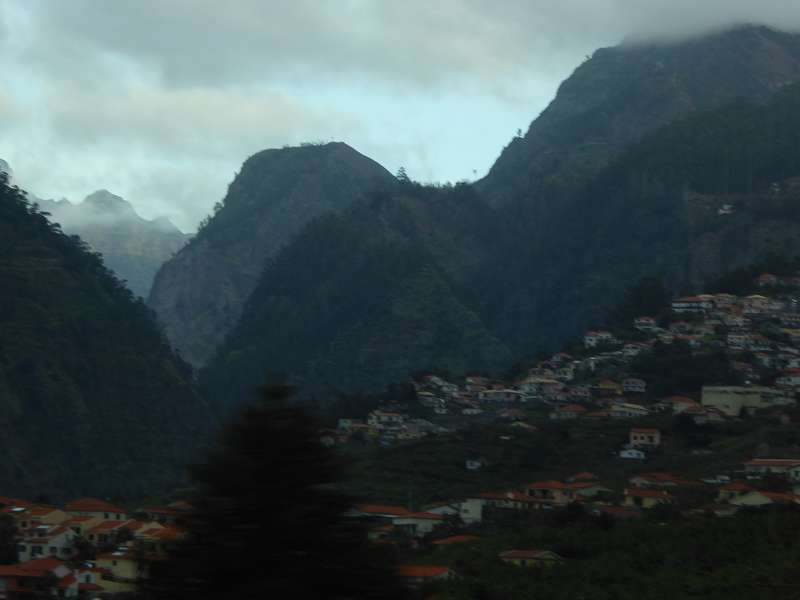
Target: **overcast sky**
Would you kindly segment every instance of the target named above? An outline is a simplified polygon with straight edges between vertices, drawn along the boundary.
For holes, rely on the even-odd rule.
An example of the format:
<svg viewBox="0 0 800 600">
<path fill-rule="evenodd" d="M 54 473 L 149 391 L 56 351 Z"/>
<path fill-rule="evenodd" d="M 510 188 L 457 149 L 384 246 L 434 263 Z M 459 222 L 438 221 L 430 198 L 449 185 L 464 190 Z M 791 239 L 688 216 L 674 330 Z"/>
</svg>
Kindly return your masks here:
<svg viewBox="0 0 800 600">
<path fill-rule="evenodd" d="M 800 0 L 343 0 L 0 0 L 0 156 L 10 163 L 20 184 L 39 196 L 76 200 L 101 187 L 128 198 L 146 218 L 165 214 L 184 230 L 191 230 L 223 194 L 245 157 L 261 149 L 310 141 L 342 140 L 394 171 L 404 165 L 411 177 L 424 181 L 454 181 L 482 176 L 519 127 L 524 130 L 555 94 L 558 84 L 593 50 L 632 37 L 649 39 L 688 35 L 736 23 L 753 22 L 800 30 Z"/>
</svg>

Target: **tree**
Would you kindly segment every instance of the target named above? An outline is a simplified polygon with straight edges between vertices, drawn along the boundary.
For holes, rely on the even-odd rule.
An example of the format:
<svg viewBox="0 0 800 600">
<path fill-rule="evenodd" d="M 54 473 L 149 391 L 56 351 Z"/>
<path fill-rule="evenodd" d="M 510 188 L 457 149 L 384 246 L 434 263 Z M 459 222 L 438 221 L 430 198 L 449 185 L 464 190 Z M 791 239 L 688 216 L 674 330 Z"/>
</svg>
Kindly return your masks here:
<svg viewBox="0 0 800 600">
<path fill-rule="evenodd" d="M 17 531 L 14 519 L 8 514 L 0 516 L 0 564 L 12 564 L 17 562 Z"/>
<path fill-rule="evenodd" d="M 410 179 L 408 175 L 407 174 L 405 167 L 401 166 L 398 170 L 396 174 L 396 179 L 402 183 L 409 183 Z"/>
<path fill-rule="evenodd" d="M 368 545 L 362 529 L 344 515 L 352 503 L 334 488 L 341 470 L 333 454 L 320 444 L 317 423 L 302 410 L 287 403 L 293 391 L 289 386 L 264 387 L 260 401 L 246 408 L 224 430 L 216 447 L 211 451 L 206 461 L 190 470 L 196 488 L 193 512 L 187 518 L 187 537 L 173 548 L 168 561 L 156 562 L 144 591 L 154 598 L 231 599 L 309 596 L 334 599 L 399 597 L 395 580 L 380 552 Z"/>
</svg>

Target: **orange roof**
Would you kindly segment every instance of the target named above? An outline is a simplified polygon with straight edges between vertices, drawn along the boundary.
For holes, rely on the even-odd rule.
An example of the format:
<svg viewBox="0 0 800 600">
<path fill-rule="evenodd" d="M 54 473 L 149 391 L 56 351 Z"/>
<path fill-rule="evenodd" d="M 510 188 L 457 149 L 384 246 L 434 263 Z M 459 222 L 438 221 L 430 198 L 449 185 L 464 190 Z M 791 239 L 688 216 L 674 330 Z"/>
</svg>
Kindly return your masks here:
<svg viewBox="0 0 800 600">
<path fill-rule="evenodd" d="M 559 481 L 551 480 L 549 481 L 537 482 L 529 484 L 526 487 L 530 489 L 564 489 L 570 487 Z"/>
<path fill-rule="evenodd" d="M 92 528 L 90 532 L 96 532 L 100 531 L 113 530 L 120 528 L 126 525 L 129 521 L 117 520 L 108 520 L 110 521 L 105 521 Z"/>
<path fill-rule="evenodd" d="M 394 516 L 400 516 L 407 515 L 411 512 L 404 507 L 400 506 L 382 505 L 374 505 L 362 504 L 355 507 L 359 512 L 378 515 L 384 514 Z"/>
<path fill-rule="evenodd" d="M 404 518 L 410 518 L 428 520 L 444 520 L 443 516 L 437 514 L 425 512 L 420 512 L 410 513 L 410 512 L 399 517 Z"/>
<path fill-rule="evenodd" d="M 434 546 L 435 545 L 446 545 L 462 543 L 467 543 L 474 542 L 480 540 L 479 536 L 462 534 L 449 537 L 432 542 Z"/>
<path fill-rule="evenodd" d="M 65 510 L 69 512 L 106 512 L 125 513 L 126 510 L 102 500 L 94 498 L 86 497 L 84 498 L 76 499 L 66 505 Z"/>
<path fill-rule="evenodd" d="M 65 522 L 65 524 L 78 523 L 80 523 L 90 521 L 96 518 L 97 517 L 85 516 L 73 516 Z"/>
<path fill-rule="evenodd" d="M 580 405 L 574 404 L 569 404 L 564 406 L 557 408 L 557 412 L 577 413 L 581 413 L 588 412 L 586 408 Z"/>
<path fill-rule="evenodd" d="M 596 475 L 590 472 L 581 472 L 570 478 L 574 481 L 578 481 L 595 480 L 597 479 Z"/>
<path fill-rule="evenodd" d="M 727 484 L 720 487 L 720 491 L 744 492 L 748 492 L 753 490 L 753 488 L 746 484 L 742 482 L 732 482 L 734 483 Z"/>
<path fill-rule="evenodd" d="M 449 572 L 449 568 L 444 566 L 426 565 L 401 565 L 397 567 L 397 574 L 402 577 L 413 578 L 420 578 L 435 577 Z"/>
<path fill-rule="evenodd" d="M 11 506 L 28 507 L 32 505 L 32 502 L 26 500 L 8 497 L 0 496 L 0 505 Z"/>
</svg>

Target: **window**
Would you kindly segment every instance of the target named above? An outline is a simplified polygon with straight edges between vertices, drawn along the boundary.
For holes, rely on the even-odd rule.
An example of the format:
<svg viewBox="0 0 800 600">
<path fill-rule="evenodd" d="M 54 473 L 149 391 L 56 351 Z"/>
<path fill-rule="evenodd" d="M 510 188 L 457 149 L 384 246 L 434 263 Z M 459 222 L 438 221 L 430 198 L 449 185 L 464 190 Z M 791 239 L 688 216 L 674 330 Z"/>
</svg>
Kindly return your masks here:
<svg viewBox="0 0 800 600">
<path fill-rule="evenodd" d="M 54 555 L 58 553 L 58 548 L 55 546 L 50 546 L 49 551 L 50 554 Z"/>
<path fill-rule="evenodd" d="M 104 517 L 105 519 L 109 519 L 109 513 L 104 513 Z"/>
<path fill-rule="evenodd" d="M 84 583 L 91 583 L 91 576 L 90 574 L 86 574 L 84 577 Z"/>
<path fill-rule="evenodd" d="M 34 556 L 38 555 L 43 553 L 42 548 L 42 546 L 32 546 L 31 551 L 31 555 Z"/>
<path fill-rule="evenodd" d="M 116 560 L 112 560 L 112 566 L 116 566 L 118 565 L 118 561 Z"/>
<path fill-rule="evenodd" d="M 21 544 L 17 546 L 17 548 L 18 552 L 22 553 L 26 552 L 27 548 L 27 546 L 23 544 Z"/>
</svg>

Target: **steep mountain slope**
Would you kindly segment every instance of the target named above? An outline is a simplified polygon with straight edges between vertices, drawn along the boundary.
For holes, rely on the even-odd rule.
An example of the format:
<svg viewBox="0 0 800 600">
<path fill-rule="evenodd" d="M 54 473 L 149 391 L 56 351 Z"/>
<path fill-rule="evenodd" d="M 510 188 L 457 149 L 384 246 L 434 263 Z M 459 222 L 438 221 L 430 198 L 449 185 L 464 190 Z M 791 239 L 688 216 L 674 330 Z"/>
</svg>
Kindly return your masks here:
<svg viewBox="0 0 800 600">
<path fill-rule="evenodd" d="M 800 174 L 795 158 L 800 136 L 798 87 L 792 82 L 800 81 L 800 37 L 749 26 L 681 44 L 603 50 L 579 69 L 523 140 L 514 141 L 487 178 L 475 186 L 437 190 L 411 185 L 356 205 L 339 219 L 313 224 L 289 244 L 265 273 L 244 311 L 242 320 L 202 374 L 201 382 L 212 398 L 239 401 L 269 372 L 283 374 L 317 394 L 335 389 L 374 389 L 423 368 L 492 371 L 558 345 L 587 326 L 597 323 L 626 287 L 644 276 L 662 277 L 674 291 L 688 291 L 717 274 L 773 253 L 795 254 L 800 231 L 791 184 L 772 184 Z M 380 271 L 362 255 L 380 257 L 384 266 Z M 356 255 L 336 252 L 337 244 L 346 244 Z"/>
<path fill-rule="evenodd" d="M 158 272 L 148 303 L 157 313 L 169 337 L 185 358 L 195 365 L 204 364 L 227 333 L 238 321 L 242 306 L 255 287 L 266 264 L 310 220 L 327 212 L 344 208 L 361 199 L 372 189 L 395 185 L 395 178 L 381 166 L 341 142 L 318 146 L 308 146 L 263 151 L 249 158 L 229 188 L 228 193 L 212 219 L 199 231 L 196 237 Z"/>
<path fill-rule="evenodd" d="M 4 451 L 0 460 L 0 488 L 10 494 L 47 494 L 54 498 L 82 494 L 107 495 L 153 493 L 179 481 L 183 464 L 190 461 L 213 429 L 213 420 L 207 405 L 199 399 L 190 383 L 190 369 L 173 355 L 147 307 L 106 270 L 100 259 L 76 238 L 68 237 L 29 206 L 23 194 L 7 186 L 6 175 L 0 175 L 0 390 L 0 439 Z"/>
<path fill-rule="evenodd" d="M 683 42 L 648 45 L 625 44 L 617 47 L 599 49 L 562 84 L 550 106 L 533 122 L 524 137 L 514 139 L 504 150 L 484 180 L 477 185 L 492 203 L 522 205 L 516 209 L 524 211 L 540 225 L 564 194 L 573 192 L 630 144 L 646 133 L 689 113 L 718 107 L 740 97 L 763 102 L 783 86 L 800 80 L 800 35 L 781 32 L 762 27 L 747 26 Z"/>
<path fill-rule="evenodd" d="M 68 201 L 36 200 L 42 210 L 49 213 L 51 221 L 60 224 L 65 233 L 78 235 L 103 255 L 104 262 L 120 278 L 126 281 L 130 289 L 138 296 L 147 297 L 154 277 L 160 266 L 184 245 L 192 237 L 183 233 L 166 218 L 160 218 L 150 221 L 139 216 L 131 205 L 123 199 L 105 190 L 100 190 L 90 195 L 82 202 L 76 205 Z"/>
<path fill-rule="evenodd" d="M 399 381 L 420 370 L 437 368 L 460 374 L 472 369 L 495 371 L 509 364 L 511 356 L 507 348 L 489 333 L 470 306 L 470 290 L 466 287 L 481 260 L 480 250 L 488 248 L 493 237 L 491 213 L 467 185 L 452 189 L 432 189 L 406 183 L 395 193 L 374 194 L 368 201 L 340 214 L 329 215 L 309 224 L 278 256 L 266 270 L 243 310 L 242 319 L 201 375 L 201 388 L 208 399 L 232 406 L 246 399 L 258 383 L 272 377 L 286 377 L 308 394 L 317 394 L 323 402 L 332 392 L 382 388 L 388 382 Z"/>
<path fill-rule="evenodd" d="M 800 174 L 800 85 L 792 85 L 777 93 L 765 106 L 741 102 L 666 125 L 632 146 L 589 182 L 580 193 L 563 199 L 558 211 L 551 215 L 535 243 L 518 253 L 510 269 L 502 275 L 501 286 L 514 284 L 517 297 L 512 299 L 484 294 L 481 313 L 490 329 L 517 353 L 528 353 L 541 347 L 542 340 L 551 341 L 551 347 L 589 325 L 600 323 L 604 310 L 617 299 L 622 290 L 644 276 L 659 276 L 676 292 L 696 290 L 712 277 L 736 267 L 750 264 L 773 254 L 792 257 L 800 253 L 800 208 L 796 186 L 788 180 Z M 530 314 L 529 328 L 517 327 L 520 312 Z M 535 283 L 524 275 L 533 272 L 539 274 Z"/>
</svg>

